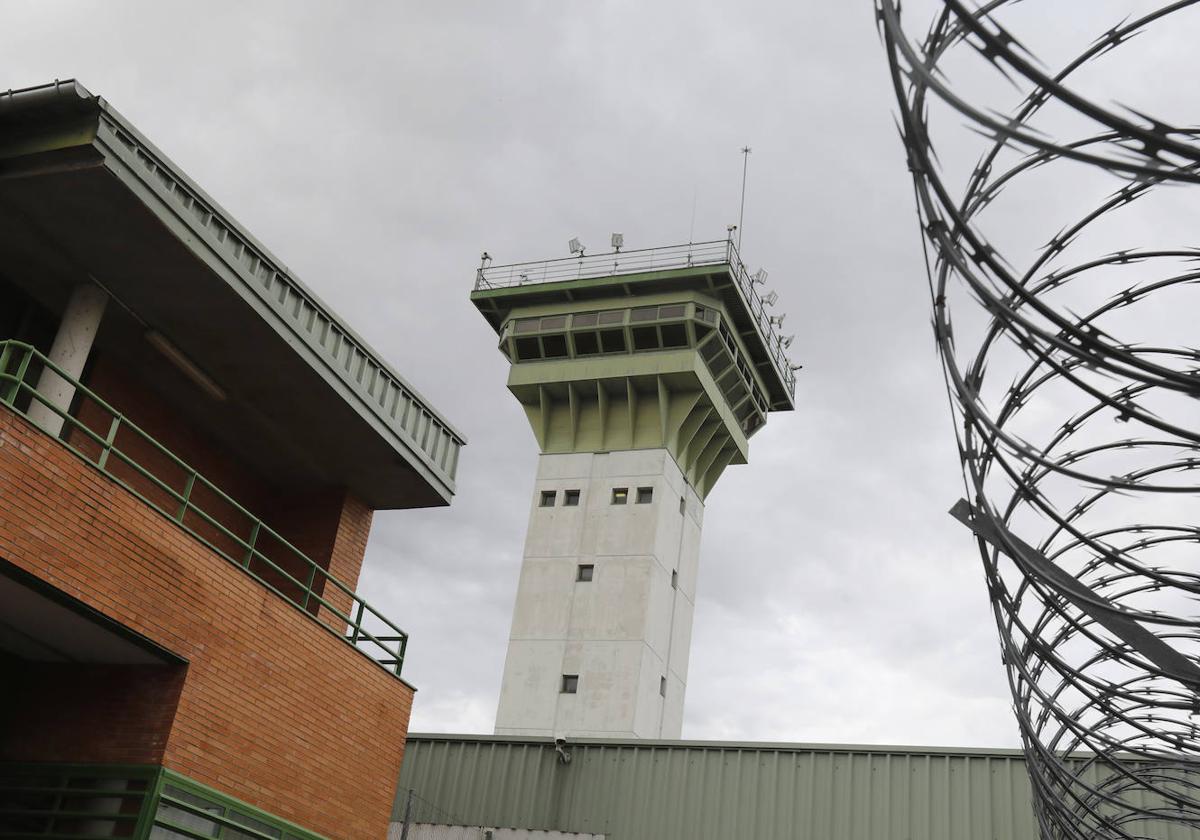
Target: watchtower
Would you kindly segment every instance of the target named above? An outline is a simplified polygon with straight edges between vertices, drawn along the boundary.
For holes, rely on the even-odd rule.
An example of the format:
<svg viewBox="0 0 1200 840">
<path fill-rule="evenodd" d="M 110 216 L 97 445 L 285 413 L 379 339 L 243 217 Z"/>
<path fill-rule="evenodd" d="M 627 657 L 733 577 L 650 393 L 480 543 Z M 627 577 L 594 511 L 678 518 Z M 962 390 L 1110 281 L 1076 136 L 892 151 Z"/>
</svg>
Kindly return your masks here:
<svg viewBox="0 0 1200 840">
<path fill-rule="evenodd" d="M 681 728 L 705 499 L 727 465 L 747 463 L 749 439 L 774 411 L 793 409 L 795 372 L 784 351 L 790 340 L 777 334 L 783 318 L 768 310 L 776 296 L 758 294 L 765 272 L 749 276 L 731 239 L 652 249 L 609 253 L 514 265 L 480 266 L 471 299 L 500 337 L 499 348 L 511 362 L 508 387 L 526 411 L 541 452 L 496 722 L 497 734 L 678 738 Z"/>
</svg>

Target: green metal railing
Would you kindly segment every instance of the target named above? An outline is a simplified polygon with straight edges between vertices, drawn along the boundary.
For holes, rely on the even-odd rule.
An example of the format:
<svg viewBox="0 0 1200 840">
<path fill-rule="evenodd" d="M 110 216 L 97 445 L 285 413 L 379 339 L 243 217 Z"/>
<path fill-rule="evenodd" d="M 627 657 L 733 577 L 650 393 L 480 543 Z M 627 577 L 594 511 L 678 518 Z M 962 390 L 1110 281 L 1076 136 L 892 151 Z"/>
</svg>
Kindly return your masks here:
<svg viewBox="0 0 1200 840">
<path fill-rule="evenodd" d="M 64 422 L 58 439 L 73 452 L 297 608 L 358 651 L 398 677 L 403 664 L 408 636 L 405 632 L 270 527 L 144 431 L 66 373 L 28 343 L 0 340 L 0 403 L 36 423 L 29 410 L 36 405 L 44 406 Z M 57 407 L 37 391 L 36 384 L 44 369 L 53 371 L 75 387 L 77 408 L 74 414 Z M 346 614 L 329 600 L 330 588 L 350 600 Z M 91 424 L 80 417 L 86 407 Z"/>
<path fill-rule="evenodd" d="M 142 840 L 325 840 L 319 835 L 166 768 L 156 766 L 41 763 L 0 763 L 0 840 L 108 840 L 115 837 Z"/>
</svg>

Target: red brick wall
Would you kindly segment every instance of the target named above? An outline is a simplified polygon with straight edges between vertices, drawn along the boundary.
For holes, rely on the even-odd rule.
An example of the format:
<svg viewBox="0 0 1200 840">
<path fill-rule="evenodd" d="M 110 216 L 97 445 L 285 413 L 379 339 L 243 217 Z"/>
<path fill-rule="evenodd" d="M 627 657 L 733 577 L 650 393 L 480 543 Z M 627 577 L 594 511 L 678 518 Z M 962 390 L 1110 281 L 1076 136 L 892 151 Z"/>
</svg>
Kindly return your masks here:
<svg viewBox="0 0 1200 840">
<path fill-rule="evenodd" d="M 352 590 L 356 587 L 371 520 L 371 510 L 341 490 L 294 487 L 283 493 L 197 429 L 190 419 L 162 400 L 157 394 L 97 353 L 87 376 L 87 387 L 221 490 Z M 218 548 L 239 559 L 246 553 L 243 543 L 251 538 L 252 520 L 201 483 L 194 484 L 190 497 L 193 505 L 220 524 L 215 526 L 193 509 L 186 513 L 185 523 Z M 295 599 L 309 581 L 311 566 L 280 542 L 261 532 L 254 546 L 271 561 L 252 560 L 252 570 L 284 593 Z M 118 431 L 114 446 L 178 493 L 184 492 L 187 472 L 142 437 L 126 429 Z M 106 467 L 145 497 L 169 511 L 177 509 L 178 500 L 116 455 L 110 455 Z M 81 398 L 74 414 L 85 427 L 103 438 L 108 434 L 113 415 L 91 399 Z M 342 613 L 349 608 L 350 599 L 318 573 L 313 580 L 315 593 L 335 603 Z M 70 443 L 95 460 L 102 448 L 82 430 L 76 429 L 68 434 Z M 313 601 L 309 611 L 316 615 L 320 603 Z"/>
<path fill-rule="evenodd" d="M 6 660 L 0 667 L 0 684 L 4 685 L 3 715 L 0 721 L 0 759 L 22 761 L 100 762 L 105 763 L 161 764 L 184 681 L 186 665 L 114 665 L 39 663 Z M 86 713 L 81 714 L 81 704 L 86 705 Z"/>
<path fill-rule="evenodd" d="M 384 838 L 411 708 L 412 690 L 348 647 L 342 641 L 14 413 L 0 409 L 0 556 L 190 661 L 164 754 L 165 766 L 333 838 Z M 345 528 L 365 540 L 366 515 L 356 515 Z M 79 714 L 89 715 L 86 696 L 80 698 Z"/>
</svg>

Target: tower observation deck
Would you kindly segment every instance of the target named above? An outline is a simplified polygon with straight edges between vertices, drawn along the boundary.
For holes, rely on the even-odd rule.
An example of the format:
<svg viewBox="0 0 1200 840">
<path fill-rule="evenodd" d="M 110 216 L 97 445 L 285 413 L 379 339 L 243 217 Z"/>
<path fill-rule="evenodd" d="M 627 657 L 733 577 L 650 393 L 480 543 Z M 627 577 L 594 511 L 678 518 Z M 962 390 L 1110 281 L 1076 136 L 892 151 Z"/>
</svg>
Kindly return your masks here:
<svg viewBox="0 0 1200 840">
<path fill-rule="evenodd" d="M 727 465 L 747 463 L 750 437 L 765 424 L 769 413 L 794 408 L 795 373 L 770 312 L 730 239 L 666 247 L 479 268 L 471 300 L 499 335 L 499 348 L 511 363 L 508 387 L 526 411 L 541 452 L 496 722 L 497 734 L 679 738 L 681 727 L 705 500 Z"/>
</svg>

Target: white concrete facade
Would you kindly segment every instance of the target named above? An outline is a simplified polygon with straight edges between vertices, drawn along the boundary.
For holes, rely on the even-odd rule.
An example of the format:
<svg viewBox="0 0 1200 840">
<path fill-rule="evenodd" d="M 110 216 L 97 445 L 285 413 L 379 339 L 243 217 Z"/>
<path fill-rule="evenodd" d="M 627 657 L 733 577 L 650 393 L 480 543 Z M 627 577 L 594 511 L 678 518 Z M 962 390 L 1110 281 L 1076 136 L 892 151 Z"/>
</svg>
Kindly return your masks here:
<svg viewBox="0 0 1200 840">
<path fill-rule="evenodd" d="M 544 454 L 540 456 L 495 729 L 497 734 L 596 737 L 680 738 L 687 677 L 704 505 L 666 448 L 600 453 Z M 564 691 L 564 676 L 578 676 L 575 693 Z M 614 503 L 614 490 L 627 490 L 625 504 Z M 639 489 L 650 488 L 651 501 L 638 503 Z M 581 580 L 580 566 L 592 566 L 591 580 Z M 578 491 L 578 505 L 568 505 L 568 491 Z M 543 504 L 543 494 L 554 493 L 552 504 Z"/>
</svg>

